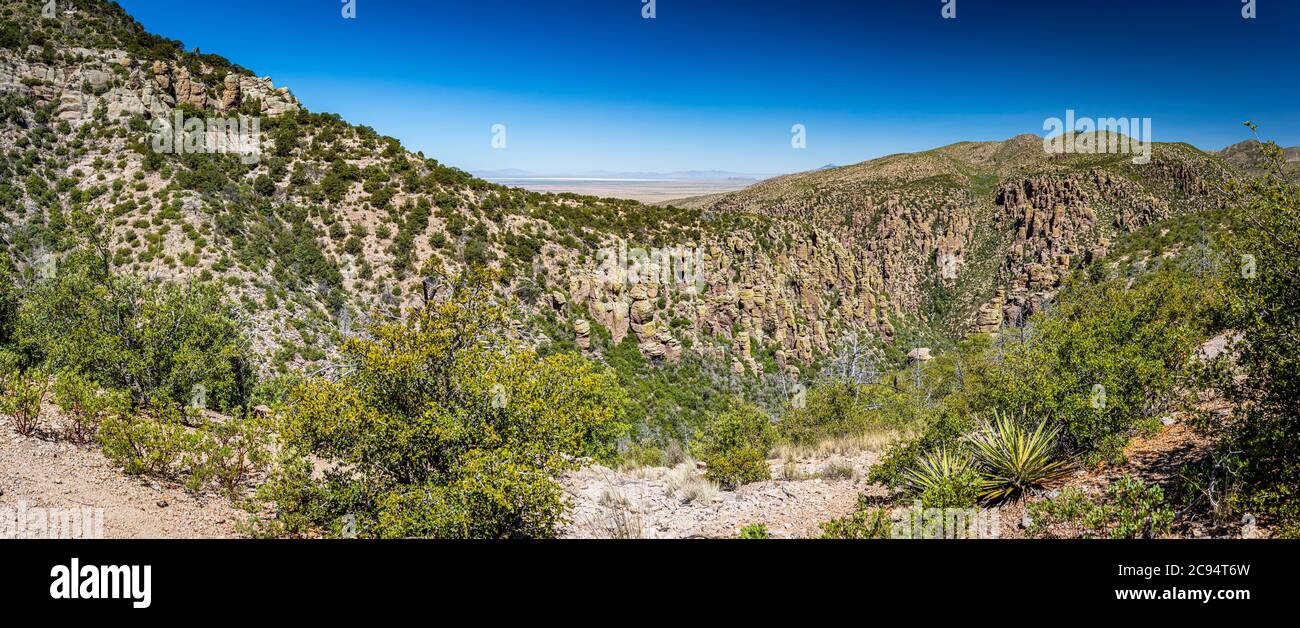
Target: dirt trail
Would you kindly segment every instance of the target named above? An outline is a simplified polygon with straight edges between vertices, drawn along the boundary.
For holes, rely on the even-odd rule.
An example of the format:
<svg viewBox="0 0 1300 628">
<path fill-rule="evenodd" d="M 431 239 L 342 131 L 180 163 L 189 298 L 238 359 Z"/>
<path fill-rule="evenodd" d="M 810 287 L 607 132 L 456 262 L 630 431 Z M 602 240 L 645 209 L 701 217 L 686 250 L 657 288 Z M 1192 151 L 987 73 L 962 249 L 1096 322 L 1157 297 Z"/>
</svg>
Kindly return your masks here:
<svg viewBox="0 0 1300 628">
<path fill-rule="evenodd" d="M 18 436 L 7 418 L 0 417 L 0 538 L 14 536 L 13 520 L 19 510 L 27 513 L 29 521 L 22 529 L 29 536 L 80 536 L 80 532 L 63 532 L 63 526 L 35 522 L 53 516 L 68 516 L 72 511 L 50 509 L 91 509 L 82 520 L 94 518 L 94 509 L 102 509 L 102 532 L 104 538 L 226 538 L 239 536 L 234 526 L 248 516 L 230 504 L 229 500 L 215 495 L 195 495 L 181 487 L 163 485 L 153 481 L 125 476 L 96 449 Z"/>
</svg>

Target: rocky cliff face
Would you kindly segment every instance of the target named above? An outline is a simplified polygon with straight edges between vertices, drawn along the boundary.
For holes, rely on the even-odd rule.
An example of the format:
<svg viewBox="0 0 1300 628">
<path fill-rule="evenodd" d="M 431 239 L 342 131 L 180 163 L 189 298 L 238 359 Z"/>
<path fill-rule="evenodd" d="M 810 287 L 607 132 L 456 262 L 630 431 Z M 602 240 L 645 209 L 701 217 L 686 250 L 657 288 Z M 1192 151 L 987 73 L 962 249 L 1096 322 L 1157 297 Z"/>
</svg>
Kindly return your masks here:
<svg viewBox="0 0 1300 628">
<path fill-rule="evenodd" d="M 857 165 L 777 178 L 737 193 L 709 199 L 698 205 L 707 211 L 801 217 L 823 226 L 822 245 L 856 251 L 875 272 L 877 301 L 893 303 L 898 315 L 919 317 L 918 324 L 939 326 L 951 333 L 996 331 L 1002 326 L 1020 324 L 1050 298 L 1064 276 L 1081 265 L 1104 256 L 1114 238 L 1170 216 L 1220 207 L 1224 201 L 1218 185 L 1233 175 L 1228 167 L 1212 157 L 1184 145 L 1157 145 L 1152 163 L 1136 166 L 1122 155 L 1049 155 L 1041 150 L 1041 138 L 1023 136 L 999 143 L 966 143 L 915 155 L 897 155 Z"/>
<path fill-rule="evenodd" d="M 301 106 L 287 88 L 275 88 L 270 78 L 225 74 L 219 85 L 207 85 L 201 77 L 211 77 L 217 69 L 200 63 L 200 76 L 196 76 L 186 67 L 175 62 L 134 60 L 122 50 L 66 49 L 60 58 L 45 60 L 34 46 L 25 51 L 0 51 L 0 93 L 29 97 L 37 107 L 53 105 L 58 119 L 74 123 L 86 122 L 99 114 L 114 122 L 145 115 L 155 118 L 167 118 L 175 106 L 183 105 L 219 113 L 242 112 L 254 115 L 276 116 L 297 111 Z M 250 102 L 259 104 L 252 110 L 241 110 L 239 106 Z"/>
<path fill-rule="evenodd" d="M 592 323 L 607 328 L 615 344 L 632 335 L 646 357 L 674 361 L 681 357 L 683 340 L 689 339 L 699 353 L 730 362 L 735 372 L 760 372 L 754 349 L 770 348 L 776 363 L 792 371 L 829 351 L 834 336 L 847 329 L 869 330 L 884 337 L 893 337 L 892 319 L 900 311 L 884 297 L 881 273 L 864 252 L 854 253 L 821 230 L 783 222 L 751 221 L 744 230 L 707 234 L 701 241 L 676 248 L 689 253 L 664 257 L 666 267 L 679 268 L 691 257 L 697 264 L 689 277 L 674 276 L 671 281 L 644 278 L 645 273 L 613 273 L 594 261 L 576 267 L 568 276 L 565 314 L 575 318 L 578 338 L 586 338 Z M 619 251 L 625 244 L 613 240 L 609 250 Z"/>
<path fill-rule="evenodd" d="M 866 331 L 886 342 L 893 342 L 898 324 L 950 333 L 992 333 L 1007 325 L 1021 325 L 1052 296 L 1063 278 L 1081 265 L 1105 256 L 1114 238 L 1177 213 L 1214 209 L 1223 203 L 1216 185 L 1231 174 L 1222 164 L 1196 150 L 1176 145 L 1158 146 L 1151 164 L 1136 167 L 1121 156 L 1051 158 L 1029 152 L 1042 145 L 1022 138 L 954 151 L 962 161 L 941 149 L 931 154 L 895 156 L 846 168 L 783 177 L 734 194 L 713 198 L 703 208 L 709 215 L 744 216 L 753 222 L 701 241 L 703 288 L 678 284 L 632 285 L 591 279 L 603 275 L 595 265 L 581 266 L 568 279 L 569 315 L 607 327 L 616 342 L 631 333 L 648 357 L 672 359 L 679 355 L 674 332 L 693 338 L 696 350 L 730 361 L 736 371 L 757 372 L 756 350 L 773 346 L 777 365 L 793 373 L 830 350 L 845 331 Z"/>
</svg>

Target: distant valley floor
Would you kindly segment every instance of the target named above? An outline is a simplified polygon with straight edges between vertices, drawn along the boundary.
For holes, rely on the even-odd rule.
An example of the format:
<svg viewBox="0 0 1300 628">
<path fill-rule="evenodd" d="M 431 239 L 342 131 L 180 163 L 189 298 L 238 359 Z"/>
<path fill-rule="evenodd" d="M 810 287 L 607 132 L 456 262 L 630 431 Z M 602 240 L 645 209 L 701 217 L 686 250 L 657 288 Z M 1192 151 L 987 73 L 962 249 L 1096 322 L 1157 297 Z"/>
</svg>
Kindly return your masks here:
<svg viewBox="0 0 1300 628">
<path fill-rule="evenodd" d="M 668 180 L 530 178 L 492 178 L 493 183 L 545 193 L 570 193 L 608 198 L 630 199 L 649 204 L 660 204 L 675 199 L 731 192 L 743 189 L 758 182 L 753 179 L 692 179 Z"/>
</svg>

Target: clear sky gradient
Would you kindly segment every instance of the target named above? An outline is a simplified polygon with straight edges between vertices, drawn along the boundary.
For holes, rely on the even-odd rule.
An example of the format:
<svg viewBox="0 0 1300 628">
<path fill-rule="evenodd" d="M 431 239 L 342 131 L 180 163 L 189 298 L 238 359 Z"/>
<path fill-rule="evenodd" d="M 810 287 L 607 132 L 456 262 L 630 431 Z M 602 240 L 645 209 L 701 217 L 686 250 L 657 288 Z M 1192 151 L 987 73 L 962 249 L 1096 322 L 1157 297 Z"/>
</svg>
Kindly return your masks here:
<svg viewBox="0 0 1300 628">
<path fill-rule="evenodd" d="M 1257 0 L 1255 19 L 1242 19 L 1242 0 L 956 0 L 957 19 L 942 19 L 943 0 L 656 0 L 655 19 L 642 19 L 642 0 L 355 0 L 356 19 L 343 19 L 341 0 L 118 0 L 151 31 L 219 55 L 289 87 L 312 111 L 331 112 L 401 139 L 407 147 L 455 166 L 475 170 L 515 168 L 541 172 L 721 170 L 768 174 L 847 164 L 897 152 L 923 150 L 963 140 L 999 140 L 1023 133 L 1043 134 L 1043 121 L 1071 109 L 1090 117 L 1150 117 L 1155 141 L 1183 141 L 1214 150 L 1249 137 L 1242 120 L 1259 123 L 1262 136 L 1286 145 L 1300 145 L 1300 76 L 1296 48 L 1300 35 L 1300 1 Z M 807 149 L 795 150 L 790 141 L 792 124 L 806 125 Z M 491 127 L 506 125 L 506 149 L 493 149 Z"/>
</svg>

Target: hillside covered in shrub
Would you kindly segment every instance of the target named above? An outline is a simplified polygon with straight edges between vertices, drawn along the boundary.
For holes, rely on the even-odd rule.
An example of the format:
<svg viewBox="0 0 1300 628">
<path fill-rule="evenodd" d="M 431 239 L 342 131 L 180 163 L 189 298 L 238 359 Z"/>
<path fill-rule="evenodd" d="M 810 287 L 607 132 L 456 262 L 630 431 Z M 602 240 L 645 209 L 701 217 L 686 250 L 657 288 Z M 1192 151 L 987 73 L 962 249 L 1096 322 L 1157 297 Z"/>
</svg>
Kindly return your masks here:
<svg viewBox="0 0 1300 628">
<path fill-rule="evenodd" d="M 236 65 L 147 32 L 113 2 L 74 0 L 49 19 L 34 0 L 0 7 L 0 409 L 20 434 L 97 446 L 124 471 L 224 493 L 255 512 L 249 534 L 540 538 L 559 534 L 567 508 L 556 478 L 591 462 L 627 467 L 701 461 L 707 480 L 727 490 L 768 479 L 774 451 L 812 450 L 834 441 L 890 443 L 870 476 L 900 503 L 967 508 L 1043 496 L 1074 473 L 1123 463 L 1130 440 L 1184 419 L 1215 445 L 1163 488 L 1127 480 L 1106 496 L 1063 495 L 1058 506 L 1037 506 L 1042 521 L 1089 519 L 1093 530 L 1123 536 L 1169 533 L 1166 509 L 1222 522 L 1251 513 L 1280 534 L 1297 533 L 1296 389 L 1296 189 L 1284 150 L 1257 142 L 1258 157 L 1207 153 L 1184 143 L 1157 144 L 1148 164 L 1118 155 L 1054 155 L 1034 136 L 950 146 L 772 179 L 737 193 L 658 206 L 617 199 L 542 194 L 488 183 L 332 114 L 309 111 L 289 90 Z M 830 535 L 874 536 L 881 516 L 864 503 L 863 512 L 826 526 Z M 1129 502 L 1156 512 L 1136 528 L 1114 504 Z M 1209 398 L 1231 403 L 1227 413 L 1203 411 Z"/>
</svg>

